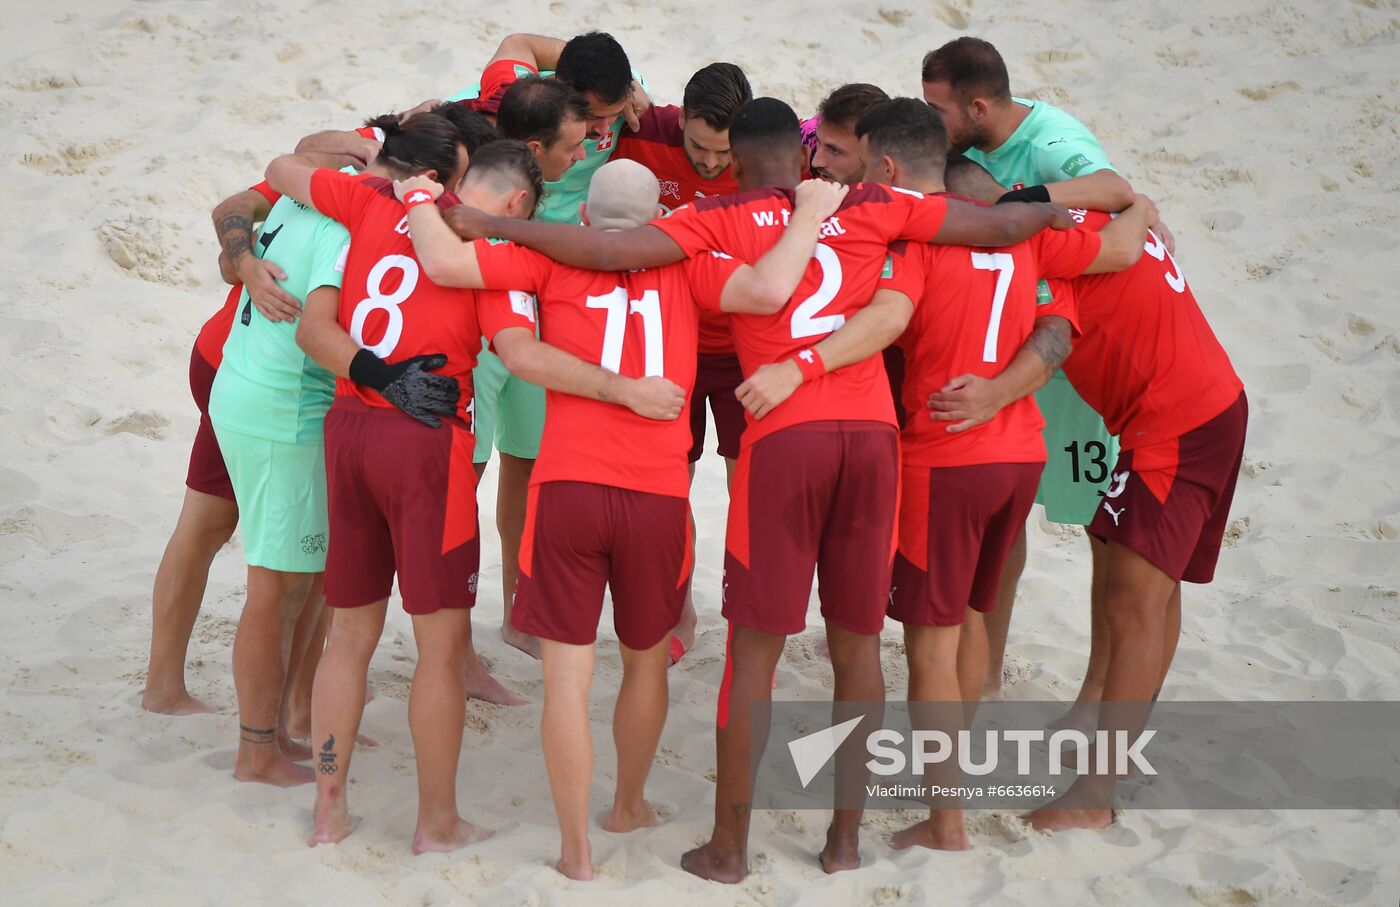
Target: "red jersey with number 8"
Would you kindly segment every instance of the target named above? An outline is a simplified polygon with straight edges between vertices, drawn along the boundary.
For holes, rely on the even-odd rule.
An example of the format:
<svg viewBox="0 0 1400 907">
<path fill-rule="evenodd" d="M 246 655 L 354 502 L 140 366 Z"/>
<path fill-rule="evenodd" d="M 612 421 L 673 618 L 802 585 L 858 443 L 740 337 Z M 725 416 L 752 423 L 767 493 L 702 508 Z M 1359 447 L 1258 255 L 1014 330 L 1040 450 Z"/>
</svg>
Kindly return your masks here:
<svg viewBox="0 0 1400 907">
<path fill-rule="evenodd" d="M 726 256 L 706 254 L 666 267 L 614 273 L 571 268 L 518 245 L 477 241 L 477 256 L 484 282 L 493 286 L 509 285 L 518 288 L 507 293 L 483 291 L 479 299 L 483 334 L 491 341 L 502 328 L 519 327 L 533 330 L 535 310 L 527 291 L 538 294 L 541 339 L 585 361 L 626 377 L 662 376 L 690 392 L 695 379 L 699 300 L 710 300 L 715 309 L 725 284 L 742 263 Z M 686 455 L 692 443 L 687 412 L 674 422 L 647 419 L 622 406 L 548 390 L 545 425 L 538 458 L 531 474 L 531 486 L 554 481 L 579 481 L 683 498 L 690 494 Z"/>
<path fill-rule="evenodd" d="M 436 373 L 456 378 L 461 388 L 459 415 L 471 425 L 472 376 L 481 342 L 474 291 L 436 286 L 423 274 L 409 236 L 405 208 L 396 198 L 390 181 L 371 175 L 355 176 L 321 168 L 311 176 L 311 199 L 317 210 L 347 226 L 352 238 L 344 273 L 338 320 L 358 345 L 393 363 L 430 353 L 443 353 L 449 362 Z M 336 378 L 336 396 L 353 396 L 374 407 L 392 407 L 378 392 L 343 378 Z M 458 202 L 447 192 L 436 203 L 444 209 Z"/>
<path fill-rule="evenodd" d="M 801 283 L 785 307 L 774 316 L 735 314 L 731 316 L 736 348 L 746 377 L 765 364 L 782 361 L 815 344 L 842 326 L 848 316 L 869 304 L 888 259 L 888 243 L 898 240 L 930 241 L 940 229 L 947 211 L 946 199 L 874 184 L 856 184 L 850 190 L 839 209 L 822 226 L 821 237 Z M 753 263 L 777 243 L 793 209 L 793 191 L 763 188 L 735 195 L 700 199 L 651 224 L 671 237 L 689 256 L 714 249 Z M 873 421 L 897 424 L 881 355 L 875 356 L 800 386 L 790 398 L 761 420 L 750 419 L 741 443 L 746 447 L 777 431 L 804 422 L 834 420 Z"/>
</svg>

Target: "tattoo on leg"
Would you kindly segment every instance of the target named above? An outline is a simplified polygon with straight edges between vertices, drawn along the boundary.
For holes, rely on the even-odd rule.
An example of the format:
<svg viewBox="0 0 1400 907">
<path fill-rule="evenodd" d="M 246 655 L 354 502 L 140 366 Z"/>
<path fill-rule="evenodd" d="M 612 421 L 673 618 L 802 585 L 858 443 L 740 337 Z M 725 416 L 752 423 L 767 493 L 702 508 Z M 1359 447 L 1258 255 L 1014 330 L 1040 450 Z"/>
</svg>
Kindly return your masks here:
<svg viewBox="0 0 1400 907">
<path fill-rule="evenodd" d="M 264 729 L 254 729 L 240 723 L 240 740 L 259 745 L 268 745 L 276 742 L 276 728 Z"/>
<path fill-rule="evenodd" d="M 731 803 L 731 810 L 736 820 L 742 822 L 748 819 L 750 811 L 750 803 Z"/>
<path fill-rule="evenodd" d="M 334 751 L 335 739 L 333 735 L 329 735 L 323 744 L 319 756 L 319 770 L 321 774 L 332 775 L 338 773 L 337 755 Z"/>
</svg>

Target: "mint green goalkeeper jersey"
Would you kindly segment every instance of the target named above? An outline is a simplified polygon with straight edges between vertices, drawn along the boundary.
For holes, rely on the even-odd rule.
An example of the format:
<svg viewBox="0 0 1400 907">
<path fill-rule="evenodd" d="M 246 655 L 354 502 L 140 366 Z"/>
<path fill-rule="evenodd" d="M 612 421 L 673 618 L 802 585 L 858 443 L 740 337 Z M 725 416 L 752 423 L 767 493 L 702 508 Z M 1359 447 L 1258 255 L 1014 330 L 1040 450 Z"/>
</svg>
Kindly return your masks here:
<svg viewBox="0 0 1400 907">
<path fill-rule="evenodd" d="M 574 162 L 560 179 L 545 183 L 545 194 L 536 215 L 537 219 L 546 222 L 576 224 L 580 222 L 580 202 L 586 200 L 593 173 L 608 161 L 617 144 L 621 131 L 626 128 L 626 120 L 619 115 L 609 127 L 607 132 L 597 139 L 586 139 L 584 145 L 585 159 Z M 480 95 L 480 81 L 445 99 L 451 102 L 474 99 Z M 517 65 L 517 77 L 533 74 L 528 67 Z M 542 77 L 553 76 L 552 69 L 539 72 Z M 646 80 L 634 73 L 634 77 L 646 88 Z"/>
<path fill-rule="evenodd" d="M 334 375 L 307 356 L 296 343 L 296 322 L 270 322 L 252 305 L 246 287 L 223 351 L 223 359 L 210 395 L 210 417 L 217 427 L 261 439 L 291 443 L 323 443 L 323 418 L 334 395 Z M 285 195 L 272 208 L 253 247 L 255 256 L 276 263 L 287 276 L 278 285 L 304 304 L 308 295 L 319 287 L 340 287 L 350 239 L 346 227 Z"/>
<path fill-rule="evenodd" d="M 1013 98 L 1013 102 L 1030 108 L 1030 112 L 1009 138 L 999 147 L 987 153 L 972 147 L 965 152 L 967 157 L 986 168 L 998 182 L 1009 189 L 1053 183 L 1106 170 L 1116 172 L 1096 138 L 1084 125 L 1065 111 L 1044 102 Z"/>
</svg>

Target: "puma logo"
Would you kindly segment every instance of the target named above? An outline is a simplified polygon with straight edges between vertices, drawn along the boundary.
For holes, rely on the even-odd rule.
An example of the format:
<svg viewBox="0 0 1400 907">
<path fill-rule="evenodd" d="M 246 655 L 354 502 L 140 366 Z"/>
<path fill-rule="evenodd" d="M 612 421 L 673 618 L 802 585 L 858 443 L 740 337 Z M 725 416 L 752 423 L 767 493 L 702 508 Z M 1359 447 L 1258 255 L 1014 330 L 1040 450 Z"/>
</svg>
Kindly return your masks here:
<svg viewBox="0 0 1400 907">
<path fill-rule="evenodd" d="M 1110 514 L 1114 521 L 1115 527 L 1119 527 L 1119 520 L 1122 514 L 1126 511 L 1126 507 L 1116 511 L 1114 509 L 1106 500 L 1104 506 L 1104 510 Z"/>
</svg>

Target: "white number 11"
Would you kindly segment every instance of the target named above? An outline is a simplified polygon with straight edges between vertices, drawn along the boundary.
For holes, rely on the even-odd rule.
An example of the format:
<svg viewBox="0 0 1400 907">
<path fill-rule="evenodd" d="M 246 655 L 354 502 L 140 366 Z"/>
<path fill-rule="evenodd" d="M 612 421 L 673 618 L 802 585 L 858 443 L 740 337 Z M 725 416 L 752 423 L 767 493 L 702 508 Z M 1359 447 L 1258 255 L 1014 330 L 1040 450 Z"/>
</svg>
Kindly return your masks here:
<svg viewBox="0 0 1400 907">
<path fill-rule="evenodd" d="M 972 252 L 971 256 L 973 268 L 981 270 L 997 271 L 997 280 L 983 352 L 983 362 L 995 363 L 997 359 L 997 347 L 1001 318 L 1014 270 L 1014 259 L 1010 253 L 982 253 Z"/>
<path fill-rule="evenodd" d="M 602 368 L 619 374 L 628 314 L 641 315 L 644 341 L 644 377 L 664 376 L 663 337 L 659 294 L 657 290 L 645 290 L 639 300 L 628 300 L 626 289 L 619 286 L 607 294 L 587 297 L 586 307 L 607 310 L 603 346 L 599 363 Z"/>
</svg>

